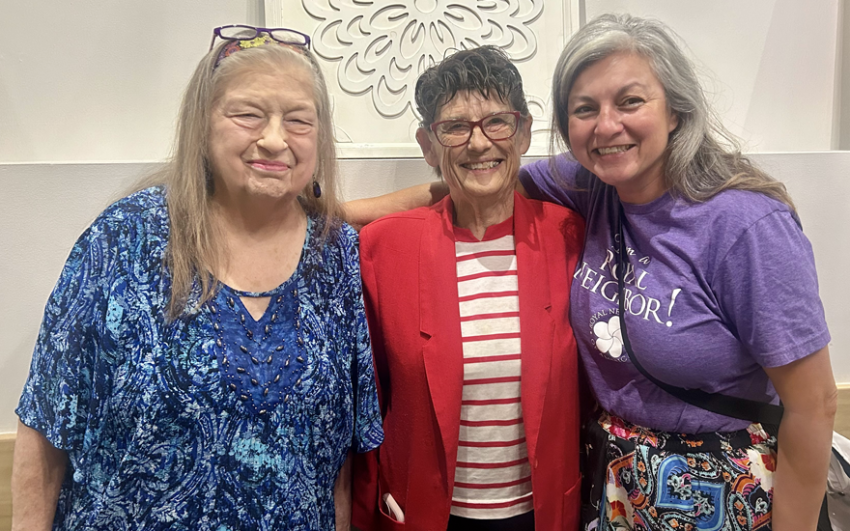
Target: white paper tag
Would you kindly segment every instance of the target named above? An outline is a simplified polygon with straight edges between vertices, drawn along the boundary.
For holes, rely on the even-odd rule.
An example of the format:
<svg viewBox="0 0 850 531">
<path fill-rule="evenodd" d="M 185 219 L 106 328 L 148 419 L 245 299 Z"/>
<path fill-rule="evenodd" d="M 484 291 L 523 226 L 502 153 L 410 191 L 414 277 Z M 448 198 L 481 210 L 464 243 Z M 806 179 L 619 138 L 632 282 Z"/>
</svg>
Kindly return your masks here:
<svg viewBox="0 0 850 531">
<path fill-rule="evenodd" d="M 400 523 L 404 523 L 405 519 L 403 511 L 394 499 L 390 493 L 384 493 L 383 496 L 383 501 L 387 507 L 387 511 L 393 518 L 395 520 Z"/>
</svg>

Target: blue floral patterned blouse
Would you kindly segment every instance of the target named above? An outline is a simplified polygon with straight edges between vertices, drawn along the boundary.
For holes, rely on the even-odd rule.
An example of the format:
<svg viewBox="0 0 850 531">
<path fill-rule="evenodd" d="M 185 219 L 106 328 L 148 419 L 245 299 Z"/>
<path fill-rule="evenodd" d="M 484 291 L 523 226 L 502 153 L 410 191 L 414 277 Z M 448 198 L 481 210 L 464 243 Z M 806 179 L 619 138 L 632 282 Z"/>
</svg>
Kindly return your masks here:
<svg viewBox="0 0 850 531">
<path fill-rule="evenodd" d="M 213 300 L 180 319 L 166 321 L 170 277 L 163 267 L 170 226 L 162 188 L 151 188 L 132 195 L 110 206 L 77 241 L 48 303 L 28 379 L 17 410 L 22 422 L 45 435 L 57 447 L 67 451 L 70 461 L 57 508 L 54 530 L 333 530 L 334 522 L 333 484 L 349 450 L 363 452 L 376 448 L 383 439 L 361 291 L 356 234 L 346 225 L 322 243 L 320 219 L 311 216 L 299 266 L 290 279 L 277 289 L 263 294 L 241 293 L 224 286 Z M 263 317 L 256 321 L 243 309 L 239 296 L 270 296 L 272 301 Z"/>
</svg>

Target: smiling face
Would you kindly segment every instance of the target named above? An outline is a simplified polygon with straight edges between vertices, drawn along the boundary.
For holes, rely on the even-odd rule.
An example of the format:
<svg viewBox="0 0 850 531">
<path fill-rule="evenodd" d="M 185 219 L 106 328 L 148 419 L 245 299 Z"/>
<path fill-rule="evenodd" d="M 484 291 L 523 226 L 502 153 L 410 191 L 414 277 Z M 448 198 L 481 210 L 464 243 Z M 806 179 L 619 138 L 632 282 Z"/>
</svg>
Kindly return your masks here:
<svg viewBox="0 0 850 531">
<path fill-rule="evenodd" d="M 678 124 L 677 118 L 668 108 L 663 87 L 655 75 L 647 59 L 634 53 L 616 53 L 589 66 L 576 79 L 568 98 L 568 122 L 571 151 L 580 163 L 606 183 L 615 187 L 622 200 L 631 203 L 647 203 L 661 196 L 666 190 L 663 173 L 669 136 Z"/>
<path fill-rule="evenodd" d="M 520 158 L 530 147 L 530 137 L 531 117 L 525 117 L 520 120 L 516 134 L 507 140 L 492 141 L 485 136 L 479 127 L 474 127 L 469 143 L 458 147 L 443 147 L 429 129 L 419 128 L 416 136 L 428 164 L 439 169 L 449 187 L 454 203 L 458 206 L 465 202 L 484 201 L 490 203 L 509 197 L 516 187 Z M 496 113 L 515 110 L 509 104 L 494 97 L 485 98 L 477 92 L 461 91 L 439 109 L 434 121 L 457 120 L 476 121 Z"/>
<path fill-rule="evenodd" d="M 239 200 L 261 197 L 272 199 L 294 199 L 311 180 L 316 167 L 318 123 L 311 73 L 303 66 L 293 65 L 287 68 L 278 67 L 248 70 L 233 77 L 224 88 L 221 95 L 214 103 L 210 121 L 210 162 L 215 185 L 214 197 L 220 201 Z"/>
</svg>

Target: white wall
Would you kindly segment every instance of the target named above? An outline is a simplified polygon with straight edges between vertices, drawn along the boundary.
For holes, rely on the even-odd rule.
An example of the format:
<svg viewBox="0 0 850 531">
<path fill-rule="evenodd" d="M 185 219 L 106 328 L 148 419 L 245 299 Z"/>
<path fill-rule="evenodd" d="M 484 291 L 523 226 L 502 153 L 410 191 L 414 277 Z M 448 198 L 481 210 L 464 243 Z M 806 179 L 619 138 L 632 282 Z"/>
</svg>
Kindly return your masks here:
<svg viewBox="0 0 850 531">
<path fill-rule="evenodd" d="M 0 0 L 0 162 L 157 161 L 167 156 L 180 95 L 200 56 L 207 50 L 213 27 L 229 23 L 260 23 L 264 0 L 43 0 L 36 1 Z M 672 0 L 545 0 L 550 12 L 563 1 L 586 5 L 586 18 L 608 11 L 623 11 L 662 18 L 684 37 L 696 58 L 701 62 L 727 126 L 747 140 L 747 149 L 758 152 L 828 150 L 833 137 L 839 0 L 714 0 L 707 2 Z M 367 107 L 371 96 L 365 93 L 361 98 Z M 300 4 L 302 0 L 287 0 L 283 4 Z"/>
<path fill-rule="evenodd" d="M 73 0 L 40 0 L 36 1 L 0 0 L 0 162 L 21 162 L 161 160 L 168 154 L 175 117 L 183 89 L 199 59 L 208 49 L 214 27 L 231 23 L 258 23 L 260 0 Z"/>
</svg>

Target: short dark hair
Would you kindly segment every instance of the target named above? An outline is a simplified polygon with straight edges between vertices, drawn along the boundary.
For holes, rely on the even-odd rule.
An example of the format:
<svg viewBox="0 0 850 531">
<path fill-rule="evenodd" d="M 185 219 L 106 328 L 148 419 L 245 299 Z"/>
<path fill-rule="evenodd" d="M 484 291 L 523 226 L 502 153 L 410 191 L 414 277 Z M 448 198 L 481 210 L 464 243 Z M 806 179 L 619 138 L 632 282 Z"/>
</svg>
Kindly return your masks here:
<svg viewBox="0 0 850 531">
<path fill-rule="evenodd" d="M 458 51 L 437 64 L 429 68 L 418 78 L 415 89 L 415 100 L 417 111 L 421 119 L 421 126 L 427 128 L 434 122 L 440 108 L 453 99 L 458 92 L 464 91 L 477 92 L 486 99 L 494 95 L 524 116 L 529 116 L 528 108 L 523 89 L 521 76 L 504 51 L 496 46 L 488 45 L 471 49 Z"/>
</svg>

